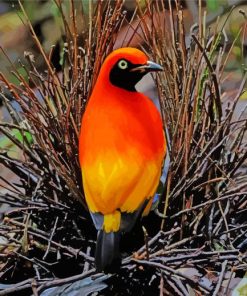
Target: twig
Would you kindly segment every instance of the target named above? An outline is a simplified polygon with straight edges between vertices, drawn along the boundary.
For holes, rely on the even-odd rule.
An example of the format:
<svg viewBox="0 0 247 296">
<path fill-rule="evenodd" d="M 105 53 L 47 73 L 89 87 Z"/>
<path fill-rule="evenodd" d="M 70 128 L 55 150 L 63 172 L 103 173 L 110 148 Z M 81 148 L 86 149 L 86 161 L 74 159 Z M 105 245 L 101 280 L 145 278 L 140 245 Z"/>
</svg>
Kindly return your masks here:
<svg viewBox="0 0 247 296">
<path fill-rule="evenodd" d="M 234 198 L 238 196 L 247 195 L 247 192 L 238 192 L 240 193 L 231 194 L 216 198 L 217 199 L 207 201 L 201 204 L 195 206 L 188 209 L 185 209 L 171 216 L 170 217 L 170 218 L 174 218 L 188 212 L 193 211 L 197 209 L 202 208 L 208 205 L 210 205 L 217 202 L 227 199 Z"/>
<path fill-rule="evenodd" d="M 148 239 L 148 235 L 147 231 L 143 225 L 142 227 L 144 235 L 145 246 L 146 256 L 147 261 L 149 261 L 149 250 Z"/>
<path fill-rule="evenodd" d="M 213 296 L 217 296 L 221 287 L 223 279 L 224 279 L 225 271 L 228 261 L 226 260 L 222 263 L 222 267 L 220 275 L 218 280 L 217 283 L 216 287 L 213 294 L 211 295 Z"/>
<path fill-rule="evenodd" d="M 164 271 L 165 273 L 174 275 L 178 276 L 187 280 L 189 284 L 190 284 L 194 287 L 198 287 L 205 291 L 206 293 L 210 292 L 211 290 L 209 287 L 194 280 L 192 278 L 181 272 L 172 268 L 159 263 L 155 263 L 150 261 L 142 260 L 132 259 L 132 261 L 138 264 L 158 268 Z"/>
<path fill-rule="evenodd" d="M 58 217 L 56 217 L 54 225 L 49 239 L 48 242 L 47 248 L 45 253 L 43 257 L 43 259 L 44 261 L 49 252 L 51 244 L 52 239 L 54 235 L 55 231 L 57 227 L 58 219 Z"/>
<path fill-rule="evenodd" d="M 72 283 L 76 281 L 81 280 L 94 274 L 95 274 L 95 269 L 92 269 L 84 273 L 77 275 L 65 278 L 66 279 L 57 279 L 50 281 L 48 281 L 42 284 L 37 288 L 37 292 L 39 293 L 43 291 L 48 288 L 50 288 L 56 286 L 60 286 L 65 284 Z M 97 276 L 101 276 L 104 274 L 97 274 Z"/>
<path fill-rule="evenodd" d="M 5 290 L 0 291 L 0 296 L 9 295 L 7 294 L 15 293 L 21 291 L 25 289 L 31 288 L 31 287 L 33 280 L 34 279 L 28 279 L 13 285 L 12 287 L 4 289 Z"/>
</svg>

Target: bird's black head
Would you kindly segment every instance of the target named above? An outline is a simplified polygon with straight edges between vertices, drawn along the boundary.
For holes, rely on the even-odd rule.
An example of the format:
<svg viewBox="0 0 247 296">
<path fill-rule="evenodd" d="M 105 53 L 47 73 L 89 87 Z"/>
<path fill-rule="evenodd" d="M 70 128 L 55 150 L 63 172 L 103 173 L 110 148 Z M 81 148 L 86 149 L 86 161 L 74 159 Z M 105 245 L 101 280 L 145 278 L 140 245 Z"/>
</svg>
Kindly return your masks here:
<svg viewBox="0 0 247 296">
<path fill-rule="evenodd" d="M 135 92 L 136 90 L 135 85 L 140 81 L 143 76 L 149 72 L 154 71 L 160 71 L 164 69 L 159 65 L 153 62 L 149 61 L 146 62 L 148 63 L 142 64 L 134 64 L 126 59 L 119 59 L 114 65 L 110 72 L 109 77 L 110 82 L 115 86 L 122 88 L 129 91 Z"/>
</svg>

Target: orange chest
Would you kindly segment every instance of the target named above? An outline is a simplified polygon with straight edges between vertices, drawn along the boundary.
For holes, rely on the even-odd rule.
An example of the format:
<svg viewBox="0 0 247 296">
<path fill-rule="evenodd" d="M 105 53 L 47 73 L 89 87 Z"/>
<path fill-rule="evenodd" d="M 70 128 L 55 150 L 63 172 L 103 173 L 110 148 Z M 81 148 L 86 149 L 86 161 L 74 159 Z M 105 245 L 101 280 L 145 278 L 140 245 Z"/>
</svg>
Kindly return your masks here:
<svg viewBox="0 0 247 296">
<path fill-rule="evenodd" d="M 82 158 L 87 153 L 84 151 L 90 151 L 94 156 L 101 153 L 113 152 L 124 153 L 128 150 L 132 149 L 136 150 L 145 157 L 150 158 L 154 157 L 158 154 L 164 154 L 164 136 L 160 114 L 152 102 L 146 97 L 139 93 L 135 93 L 128 97 L 121 97 L 114 96 L 110 98 L 109 96 L 102 99 L 95 97 L 91 97 L 83 117 L 80 138 L 80 154 Z"/>
</svg>

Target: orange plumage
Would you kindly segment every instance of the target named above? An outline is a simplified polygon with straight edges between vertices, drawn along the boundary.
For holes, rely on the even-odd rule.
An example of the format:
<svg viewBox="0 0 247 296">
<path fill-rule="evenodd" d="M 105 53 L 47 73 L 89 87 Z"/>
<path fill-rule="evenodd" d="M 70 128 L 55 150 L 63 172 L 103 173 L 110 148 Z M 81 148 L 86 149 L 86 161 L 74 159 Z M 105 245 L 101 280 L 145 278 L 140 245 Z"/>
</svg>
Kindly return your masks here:
<svg viewBox="0 0 247 296">
<path fill-rule="evenodd" d="M 99 231 L 96 254 L 96 265 L 100 271 L 118 256 L 119 232 L 124 231 L 129 231 L 133 226 L 136 220 L 146 207 L 150 208 L 150 201 L 155 194 L 160 178 L 162 165 L 166 152 L 166 146 L 161 117 L 157 109 L 148 97 L 136 91 L 134 86 L 147 72 L 163 69 L 158 65 L 148 61 L 147 56 L 142 52 L 133 48 L 123 48 L 113 51 L 104 62 L 83 116 L 79 144 L 79 155 L 82 172 L 84 190 L 87 203 L 96 227 Z"/>
</svg>

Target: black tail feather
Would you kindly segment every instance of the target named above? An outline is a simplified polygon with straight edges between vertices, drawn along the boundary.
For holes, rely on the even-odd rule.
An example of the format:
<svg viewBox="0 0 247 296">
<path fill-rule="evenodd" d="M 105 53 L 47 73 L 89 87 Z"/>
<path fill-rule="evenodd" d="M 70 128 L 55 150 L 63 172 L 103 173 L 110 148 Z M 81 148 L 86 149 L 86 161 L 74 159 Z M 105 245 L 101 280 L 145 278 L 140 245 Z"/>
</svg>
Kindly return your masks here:
<svg viewBox="0 0 247 296">
<path fill-rule="evenodd" d="M 111 232 L 107 233 L 103 230 L 99 230 L 98 233 L 97 239 L 97 243 L 95 257 L 95 262 L 97 271 L 100 272 L 104 271 L 107 272 L 114 272 L 117 266 L 119 267 L 120 259 L 119 245 L 120 241 L 120 236 L 121 236 L 120 232 Z"/>
</svg>

